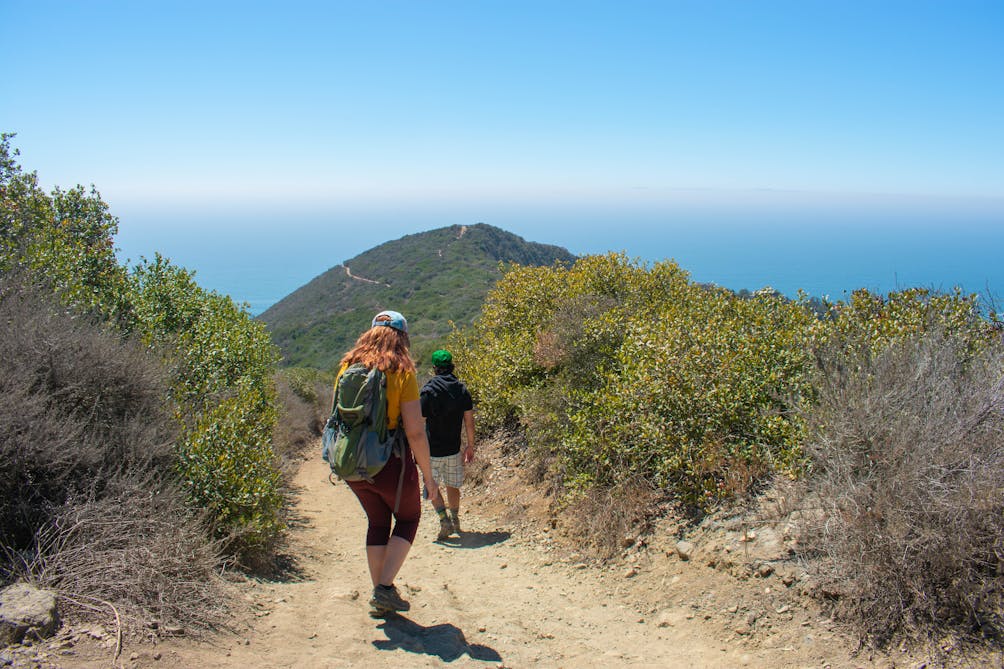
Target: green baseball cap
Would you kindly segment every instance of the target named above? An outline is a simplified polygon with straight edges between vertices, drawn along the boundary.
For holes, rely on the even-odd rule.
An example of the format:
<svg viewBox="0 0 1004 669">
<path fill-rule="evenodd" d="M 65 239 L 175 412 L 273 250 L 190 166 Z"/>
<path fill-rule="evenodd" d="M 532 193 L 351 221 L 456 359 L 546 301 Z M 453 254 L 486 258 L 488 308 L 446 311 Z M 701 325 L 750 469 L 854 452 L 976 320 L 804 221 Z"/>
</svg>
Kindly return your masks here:
<svg viewBox="0 0 1004 669">
<path fill-rule="evenodd" d="M 452 364 L 452 355 L 449 351 L 442 349 L 432 352 L 431 361 L 434 367 L 444 367 Z"/>
</svg>

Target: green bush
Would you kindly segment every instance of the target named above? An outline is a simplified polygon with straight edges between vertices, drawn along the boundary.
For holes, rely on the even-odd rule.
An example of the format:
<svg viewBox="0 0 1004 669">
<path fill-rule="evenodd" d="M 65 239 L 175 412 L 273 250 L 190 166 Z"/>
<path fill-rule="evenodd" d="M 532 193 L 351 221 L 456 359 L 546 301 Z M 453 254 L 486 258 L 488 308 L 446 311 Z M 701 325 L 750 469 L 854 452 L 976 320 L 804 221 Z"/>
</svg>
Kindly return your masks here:
<svg viewBox="0 0 1004 669">
<path fill-rule="evenodd" d="M 81 311 L 96 313 L 103 319 L 127 326 L 129 318 L 126 272 L 117 262 L 112 242 L 118 223 L 96 190 L 85 191 L 81 185 L 67 191 L 56 188 L 50 195 L 41 190 L 36 173 L 24 173 L 16 161 L 17 151 L 11 149 L 9 133 L 0 136 L 0 272 L 14 272 L 44 282 L 65 303 Z"/>
<path fill-rule="evenodd" d="M 271 440 L 276 410 L 271 400 L 258 389 L 249 386 L 238 388 L 236 394 L 201 412 L 192 424 L 183 433 L 180 441 L 179 456 L 181 475 L 190 499 L 194 505 L 208 510 L 218 535 L 236 544 L 245 553 L 254 554 L 268 548 L 282 528 L 281 512 L 282 507 L 281 482 L 275 463 Z"/>
<path fill-rule="evenodd" d="M 636 477 L 701 504 L 745 490 L 772 471 L 794 473 L 800 465 L 800 421 L 791 408 L 809 396 L 805 339 L 813 317 L 805 307 L 768 293 L 744 300 L 727 291 L 695 285 L 675 263 L 665 262 L 648 267 L 616 254 L 583 258 L 570 268 L 512 268 L 489 296 L 481 316 L 472 328 L 452 335 L 461 372 L 477 395 L 480 424 L 488 429 L 518 422 L 528 429 L 527 440 L 536 458 L 549 460 L 559 486 L 582 491 L 598 486 L 606 488 Z"/>
<path fill-rule="evenodd" d="M 180 475 L 186 483 L 191 503 L 210 512 L 217 533 L 230 539 L 233 550 L 257 553 L 272 545 L 282 528 L 281 516 L 283 504 L 278 466 L 270 441 L 278 417 L 273 376 L 279 356 L 263 325 L 252 318 L 228 297 L 200 289 L 189 272 L 158 255 L 151 261 L 143 261 L 131 274 L 134 329 L 149 345 L 162 352 L 174 371 L 173 393 L 179 407 L 178 417 L 186 426 L 178 446 Z"/>
</svg>

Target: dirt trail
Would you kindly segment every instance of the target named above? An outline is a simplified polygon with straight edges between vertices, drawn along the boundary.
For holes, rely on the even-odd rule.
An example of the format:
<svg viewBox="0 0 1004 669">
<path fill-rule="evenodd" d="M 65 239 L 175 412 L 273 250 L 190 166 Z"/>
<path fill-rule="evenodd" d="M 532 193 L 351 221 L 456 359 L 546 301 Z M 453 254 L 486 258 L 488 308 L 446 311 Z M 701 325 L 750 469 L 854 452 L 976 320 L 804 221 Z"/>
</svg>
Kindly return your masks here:
<svg viewBox="0 0 1004 669">
<path fill-rule="evenodd" d="M 352 274 L 350 268 L 346 265 L 344 265 L 345 271 L 348 278 L 358 281 L 378 285 L 382 285 L 386 287 L 390 287 L 390 284 L 362 277 Z"/>
<path fill-rule="evenodd" d="M 121 659 L 123 667 L 217 667 L 228 669 L 371 667 L 647 667 L 754 668 L 891 666 L 849 656 L 849 642 L 833 633 L 815 613 L 770 608 L 757 623 L 764 633 L 736 630 L 736 624 L 747 625 L 746 607 L 728 606 L 738 600 L 733 577 L 695 563 L 685 563 L 657 549 L 635 556 L 631 568 L 587 565 L 536 536 L 503 527 L 490 519 L 489 505 L 468 504 L 463 539 L 449 543 L 433 543 L 439 522 L 431 511 L 424 513 L 416 543 L 396 583 L 412 604 L 411 611 L 397 618 L 376 621 L 368 616 L 369 581 L 363 553 L 364 515 L 347 485 L 328 483 L 326 463 L 312 457 L 302 462 L 295 480 L 300 522 L 292 534 L 292 548 L 304 577 L 296 581 L 242 584 L 254 620 L 243 632 L 204 643 L 177 637 L 155 645 L 126 646 Z M 758 580 L 742 587 L 761 593 L 785 587 Z M 73 666 L 109 666 L 107 654 L 102 663 Z"/>
</svg>

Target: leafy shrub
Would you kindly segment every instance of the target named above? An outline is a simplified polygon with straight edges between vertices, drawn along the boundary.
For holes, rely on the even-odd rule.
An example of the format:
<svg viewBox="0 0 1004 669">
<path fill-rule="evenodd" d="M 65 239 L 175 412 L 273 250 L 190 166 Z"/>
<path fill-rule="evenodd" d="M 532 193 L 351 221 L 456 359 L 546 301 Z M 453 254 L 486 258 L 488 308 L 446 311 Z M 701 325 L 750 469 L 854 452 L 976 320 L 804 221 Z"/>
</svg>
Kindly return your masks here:
<svg viewBox="0 0 1004 669">
<path fill-rule="evenodd" d="M 164 355 L 174 371 L 173 393 L 182 408 L 177 415 L 185 424 L 178 448 L 179 469 L 192 503 L 210 513 L 217 536 L 226 537 L 229 547 L 254 559 L 273 544 L 282 528 L 281 478 L 271 440 L 278 416 L 272 376 L 279 356 L 262 324 L 254 320 L 228 297 L 198 288 L 191 273 L 158 256 L 137 266 L 131 275 L 134 331 Z"/>
<path fill-rule="evenodd" d="M 854 291 L 848 301 L 827 305 L 827 314 L 814 329 L 814 342 L 819 346 L 833 341 L 851 357 L 866 350 L 878 352 L 891 345 L 934 330 L 941 331 L 959 344 L 960 354 L 972 355 L 981 350 L 996 337 L 994 328 L 980 313 L 978 297 L 973 294 L 964 294 L 958 289 L 950 293 L 942 293 L 920 288 L 913 288 L 891 293 L 885 296 L 875 294 L 863 289 Z"/>
<path fill-rule="evenodd" d="M 287 462 L 302 454 L 305 448 L 315 446 L 330 412 L 330 398 L 334 379 L 319 371 L 306 368 L 287 368 L 279 371 L 275 376 L 276 391 L 280 413 L 273 435 L 273 443 L 277 454 Z"/>
<path fill-rule="evenodd" d="M 514 268 L 495 286 L 475 326 L 452 336 L 460 370 L 477 395 L 480 423 L 487 429 L 518 421 L 529 429 L 528 439 L 539 458 L 549 459 L 559 487 L 581 490 L 612 487 L 626 480 L 640 480 L 700 504 L 744 490 L 771 471 L 796 472 L 800 462 L 800 421 L 791 409 L 812 392 L 807 383 L 805 339 L 812 316 L 808 309 L 768 293 L 744 300 L 727 291 L 698 286 L 672 261 L 645 267 L 618 254 L 582 258 L 571 268 Z"/>
<path fill-rule="evenodd" d="M 80 310 L 98 312 L 103 318 L 127 324 L 129 307 L 126 297 L 126 272 L 116 261 L 112 239 L 117 230 L 117 219 L 110 215 L 107 205 L 93 187 L 88 193 L 80 185 L 66 192 L 56 188 L 50 196 L 40 189 L 36 173 L 24 173 L 16 161 L 17 152 L 10 148 L 11 135 L 3 133 L 0 137 L 0 272 L 17 272 L 44 280 L 63 302 Z"/>
<path fill-rule="evenodd" d="M 180 468 L 185 488 L 194 506 L 207 510 L 219 536 L 251 557 L 255 557 L 270 547 L 282 528 L 281 510 L 282 506 L 281 483 L 271 444 L 272 429 L 275 421 L 275 407 L 255 387 L 238 388 L 235 396 L 226 398 L 198 415 L 194 423 L 184 430 L 179 447 Z"/>
<path fill-rule="evenodd" d="M 328 413 L 330 409 L 330 398 L 334 382 L 333 375 L 311 368 L 290 367 L 280 371 L 279 376 L 288 386 L 290 391 L 306 403 L 315 404 L 323 408 L 324 413 Z"/>
</svg>

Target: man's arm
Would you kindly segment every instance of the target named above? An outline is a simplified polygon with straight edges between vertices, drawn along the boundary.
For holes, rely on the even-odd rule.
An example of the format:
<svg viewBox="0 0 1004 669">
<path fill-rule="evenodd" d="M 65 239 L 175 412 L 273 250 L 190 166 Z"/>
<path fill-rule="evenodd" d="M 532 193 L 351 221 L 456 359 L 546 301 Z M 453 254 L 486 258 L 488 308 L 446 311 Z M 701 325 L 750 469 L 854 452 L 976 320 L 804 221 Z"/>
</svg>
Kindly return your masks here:
<svg viewBox="0 0 1004 669">
<path fill-rule="evenodd" d="M 463 421 L 466 432 L 467 440 L 467 445 L 463 457 L 464 464 L 471 462 L 474 458 L 475 426 L 473 410 L 466 410 L 463 415 Z"/>
</svg>

